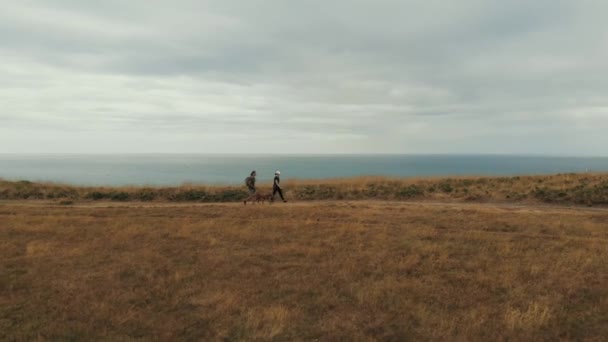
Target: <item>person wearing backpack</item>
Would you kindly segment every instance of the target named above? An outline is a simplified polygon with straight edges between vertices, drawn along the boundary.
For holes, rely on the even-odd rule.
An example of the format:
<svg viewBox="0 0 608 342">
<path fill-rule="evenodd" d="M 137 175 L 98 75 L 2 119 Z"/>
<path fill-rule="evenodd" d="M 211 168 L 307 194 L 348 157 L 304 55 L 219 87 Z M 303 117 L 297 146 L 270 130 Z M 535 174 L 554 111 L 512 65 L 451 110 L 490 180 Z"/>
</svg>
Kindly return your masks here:
<svg viewBox="0 0 608 342">
<path fill-rule="evenodd" d="M 249 177 L 245 178 L 245 184 L 247 187 L 250 194 L 250 195 L 254 195 L 256 192 L 255 183 L 256 179 L 255 178 L 257 174 L 255 170 L 253 170 L 250 175 Z"/>
<path fill-rule="evenodd" d="M 245 205 L 246 205 L 248 201 L 252 201 L 256 196 L 255 179 L 256 176 L 256 172 L 257 171 L 253 170 L 250 175 L 249 177 L 245 178 L 245 184 L 248 189 L 249 193 L 249 196 L 243 201 Z"/>
</svg>

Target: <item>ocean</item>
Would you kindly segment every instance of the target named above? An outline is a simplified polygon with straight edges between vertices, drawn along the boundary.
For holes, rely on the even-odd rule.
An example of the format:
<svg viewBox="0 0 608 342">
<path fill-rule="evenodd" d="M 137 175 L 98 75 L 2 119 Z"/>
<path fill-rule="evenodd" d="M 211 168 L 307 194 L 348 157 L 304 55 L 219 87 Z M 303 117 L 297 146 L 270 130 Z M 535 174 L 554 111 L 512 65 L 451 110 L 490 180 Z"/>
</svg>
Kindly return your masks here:
<svg viewBox="0 0 608 342">
<path fill-rule="evenodd" d="M 241 184 L 251 170 L 257 170 L 258 182 L 271 181 L 275 170 L 281 170 L 283 181 L 291 178 L 306 179 L 319 179 L 374 175 L 383 176 L 411 177 L 473 175 L 479 176 L 549 174 L 576 172 L 608 172 L 608 157 L 565 157 L 486 155 L 298 155 L 294 156 L 280 155 L 190 155 L 168 154 L 94 155 L 34 155 L 0 154 L 0 178 L 7 180 L 43 181 L 79 185 L 101 185 L 112 186 L 135 185 L 179 185 L 185 183 L 224 184 Z"/>
</svg>

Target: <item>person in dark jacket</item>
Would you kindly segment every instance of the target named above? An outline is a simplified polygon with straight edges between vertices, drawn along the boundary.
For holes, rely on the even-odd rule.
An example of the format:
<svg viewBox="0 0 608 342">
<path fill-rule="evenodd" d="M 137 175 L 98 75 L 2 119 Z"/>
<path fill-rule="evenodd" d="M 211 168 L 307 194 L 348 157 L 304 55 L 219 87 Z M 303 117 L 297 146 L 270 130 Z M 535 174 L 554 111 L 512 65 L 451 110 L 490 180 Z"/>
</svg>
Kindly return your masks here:
<svg viewBox="0 0 608 342">
<path fill-rule="evenodd" d="M 248 189 L 249 193 L 249 197 L 247 197 L 244 201 L 245 206 L 249 200 L 250 201 L 254 200 L 256 193 L 255 183 L 256 179 L 255 178 L 257 174 L 255 170 L 253 170 L 250 174 L 250 176 L 245 178 L 245 184 Z"/>
<path fill-rule="evenodd" d="M 282 191 L 282 189 L 280 185 L 280 171 L 276 171 L 273 183 L 273 194 L 272 192 L 273 199 L 276 194 L 278 191 L 278 193 L 283 201 L 283 202 L 287 202 L 284 197 Z"/>
<path fill-rule="evenodd" d="M 255 183 L 256 179 L 255 178 L 257 174 L 255 170 L 253 170 L 250 174 L 250 176 L 245 179 L 245 183 L 247 187 L 250 194 L 250 195 L 254 195 L 256 192 Z"/>
</svg>

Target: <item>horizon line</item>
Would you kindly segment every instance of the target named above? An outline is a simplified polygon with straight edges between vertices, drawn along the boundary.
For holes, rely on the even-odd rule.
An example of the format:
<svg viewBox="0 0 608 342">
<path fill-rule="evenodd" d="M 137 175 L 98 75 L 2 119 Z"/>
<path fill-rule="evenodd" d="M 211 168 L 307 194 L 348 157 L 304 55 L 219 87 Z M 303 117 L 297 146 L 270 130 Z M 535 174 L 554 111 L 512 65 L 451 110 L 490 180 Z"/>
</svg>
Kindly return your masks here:
<svg viewBox="0 0 608 342">
<path fill-rule="evenodd" d="M 528 157 L 544 157 L 567 158 L 608 158 L 608 155 L 601 155 L 581 154 L 577 155 L 569 154 L 541 153 L 478 153 L 474 152 L 452 153 L 395 153 L 391 152 L 359 153 L 348 152 L 332 153 L 266 153 L 228 152 L 224 153 L 216 152 L 0 152 L 0 156 L 98 156 L 132 156 L 136 155 L 145 156 L 211 156 L 253 156 L 275 156 L 279 157 L 302 156 L 483 156 Z"/>
</svg>

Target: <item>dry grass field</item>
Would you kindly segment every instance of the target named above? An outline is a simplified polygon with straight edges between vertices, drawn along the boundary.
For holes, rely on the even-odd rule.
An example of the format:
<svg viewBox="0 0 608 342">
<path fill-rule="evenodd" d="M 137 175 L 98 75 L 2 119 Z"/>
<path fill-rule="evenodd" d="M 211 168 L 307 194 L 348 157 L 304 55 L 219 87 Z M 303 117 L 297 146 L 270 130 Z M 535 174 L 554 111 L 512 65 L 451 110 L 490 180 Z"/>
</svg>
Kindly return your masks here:
<svg viewBox="0 0 608 342">
<path fill-rule="evenodd" d="M 607 209 L 452 203 L 412 203 L 388 201 L 325 201 L 249 206 L 236 204 L 94 202 L 64 206 L 46 201 L 0 202 L 0 340 L 397 340 L 578 340 L 601 341 L 608 335 L 608 213 Z"/>
</svg>

